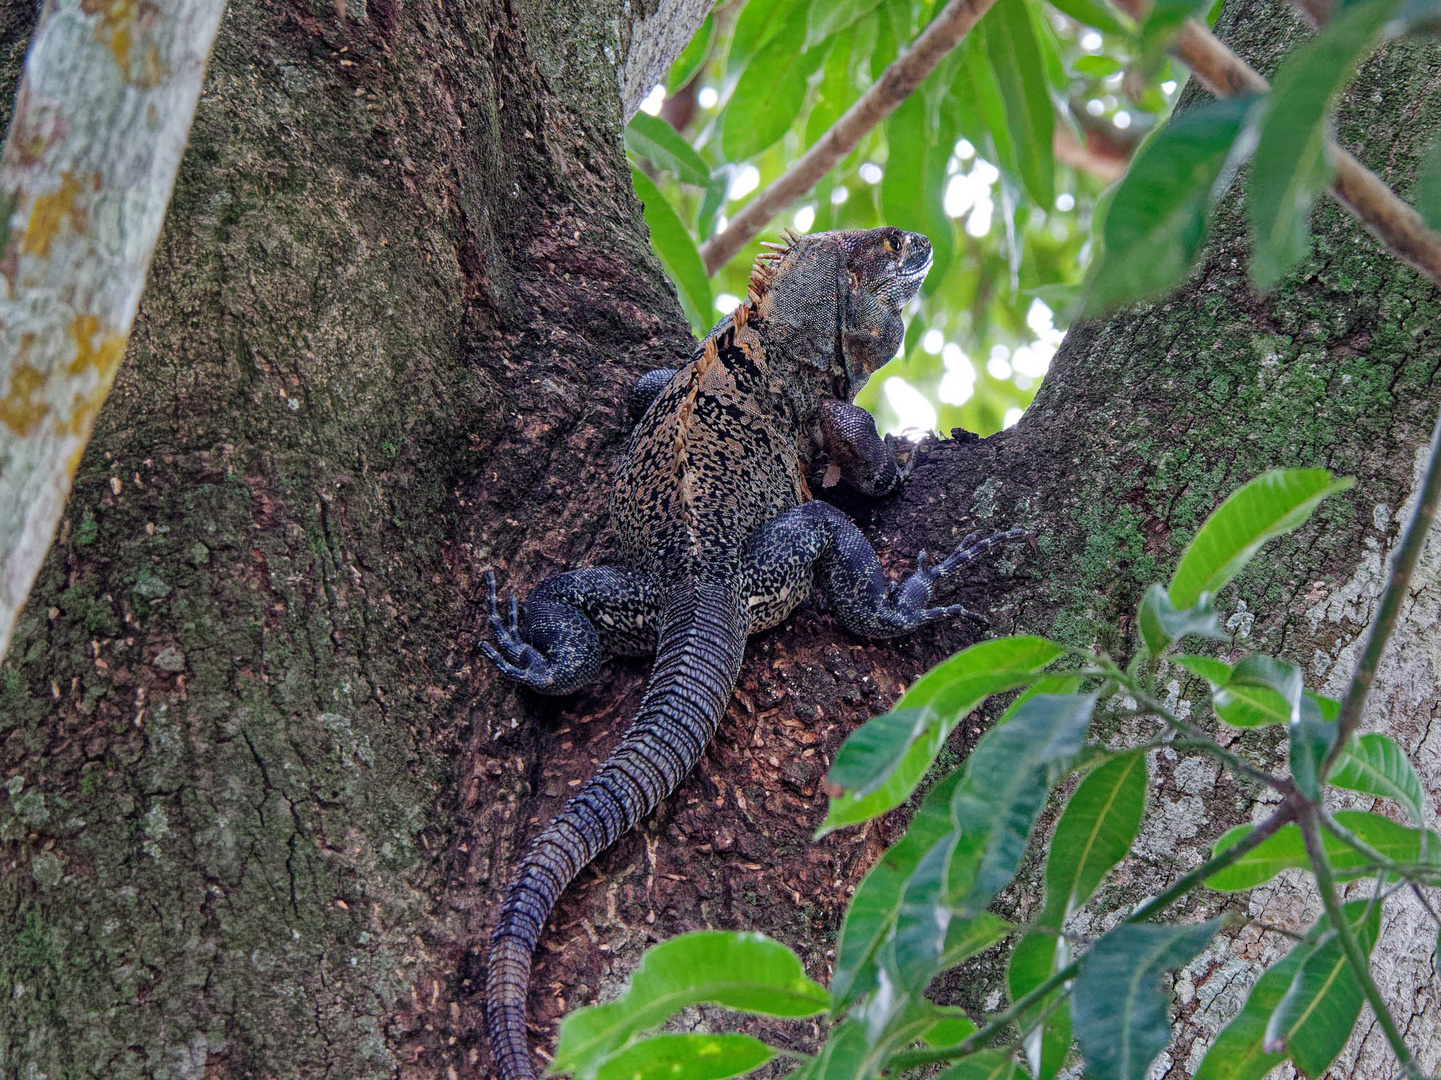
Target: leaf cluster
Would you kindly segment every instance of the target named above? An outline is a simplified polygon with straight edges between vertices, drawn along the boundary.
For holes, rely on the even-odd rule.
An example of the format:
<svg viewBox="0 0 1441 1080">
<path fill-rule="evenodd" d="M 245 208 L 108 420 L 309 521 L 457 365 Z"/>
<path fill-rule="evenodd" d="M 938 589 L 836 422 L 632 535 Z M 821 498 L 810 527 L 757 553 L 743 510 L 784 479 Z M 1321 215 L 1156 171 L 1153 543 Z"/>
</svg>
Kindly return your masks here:
<svg viewBox="0 0 1441 1080">
<path fill-rule="evenodd" d="M 1084 230 L 1103 181 L 1056 160 L 1056 139 L 1081 148 L 1097 128 L 1106 161 L 1116 162 L 1168 111 L 1171 98 L 1158 87 L 1172 75 L 1164 60 L 1122 87 L 1125 71 L 1134 67 L 1140 46 L 1133 22 L 1104 0 L 1066 0 L 1052 8 L 1029 0 L 997 0 L 980 22 L 926 80 L 774 226 L 804 231 L 890 224 L 927 234 L 936 258 L 900 357 L 868 387 L 861 402 L 879 415 L 883 431 L 916 425 L 913 412 L 902 415 L 884 385 L 894 377 L 925 397 L 935 417 L 917 426 L 992 432 L 1029 403 L 1059 336 L 1046 313 L 1070 303 L 1085 267 Z M 654 244 L 696 332 L 703 332 L 744 290 L 757 245 L 753 243 L 707 280 L 697 247 L 824 136 L 934 17 L 944 0 L 749 0 L 713 14 L 669 74 L 659 115 L 637 114 L 625 135 Z"/>
<path fill-rule="evenodd" d="M 902 838 L 886 852 L 857 889 L 842 927 L 829 989 L 808 980 L 795 954 L 761 935 L 704 932 L 673 939 L 648 951 L 626 997 L 566 1017 L 553 1070 L 583 1078 L 710 1080 L 742 1074 L 779 1055 L 796 1060 L 795 1080 L 860 1080 L 943 1063 L 945 1080 L 1026 1076 L 1049 1080 L 1079 1059 L 1096 1080 L 1141 1080 L 1171 1040 L 1169 976 L 1204 952 L 1223 922 L 1155 922 L 1177 900 L 1202 887 L 1227 892 L 1251 888 L 1290 868 L 1315 874 L 1327 910 L 1286 955 L 1262 973 L 1241 1010 L 1211 1046 L 1199 1068 L 1203 1080 L 1257 1080 L 1286 1059 L 1310 1077 L 1322 1074 L 1346 1042 L 1366 1000 L 1379 1003 L 1366 961 L 1378 937 L 1384 900 L 1394 888 L 1441 883 L 1441 837 L 1424 829 L 1420 781 L 1400 747 L 1383 734 L 1341 737 L 1337 702 L 1306 692 L 1299 669 L 1260 653 L 1230 659 L 1175 651 L 1184 640 L 1220 639 L 1212 599 L 1271 538 L 1301 526 L 1321 501 L 1351 486 L 1321 470 L 1279 470 L 1259 476 L 1230 496 L 1196 532 L 1168 584 L 1148 590 L 1138 613 L 1143 649 L 1125 669 L 1106 656 L 1030 636 L 981 641 L 918 679 L 892 710 L 857 729 L 838 752 L 828 777 L 835 793 L 821 832 L 865 822 L 910 800 L 955 726 L 994 694 L 1021 691 L 963 764 L 929 787 Z M 1150 752 L 1165 744 L 1181 753 L 1202 754 L 1282 794 L 1281 806 L 1264 821 L 1230 831 L 1217 842 L 1213 856 L 1158 897 L 1132 910 L 1102 908 L 1081 924 L 1109 927 L 1093 939 L 1075 932 L 1075 916 L 1132 851 L 1146 818 Z M 1217 722 L 1235 729 L 1284 724 L 1291 744 L 1289 775 L 1265 775 L 1156 697 L 1157 671 L 1173 662 L 1205 684 Z M 740 1034 L 652 1033 L 679 1010 L 699 1001 L 773 1017 L 828 1016 L 825 1043 L 811 1056 Z M 939 974 L 1008 938 L 1007 1007 L 978 1020 L 930 1001 L 926 990 Z M 1044 855 L 1044 901 L 1028 924 L 1011 924 L 989 909 L 1039 837 L 1043 808 L 1057 800 L 1061 808 Z M 1391 800 L 1411 818 L 1414 828 L 1376 812 L 1327 810 L 1328 785 Z M 1091 726 L 1098 709 L 1118 707 L 1134 719 L 1131 744 L 1099 738 Z M 1334 882 L 1374 877 L 1371 896 L 1341 905 Z"/>
</svg>

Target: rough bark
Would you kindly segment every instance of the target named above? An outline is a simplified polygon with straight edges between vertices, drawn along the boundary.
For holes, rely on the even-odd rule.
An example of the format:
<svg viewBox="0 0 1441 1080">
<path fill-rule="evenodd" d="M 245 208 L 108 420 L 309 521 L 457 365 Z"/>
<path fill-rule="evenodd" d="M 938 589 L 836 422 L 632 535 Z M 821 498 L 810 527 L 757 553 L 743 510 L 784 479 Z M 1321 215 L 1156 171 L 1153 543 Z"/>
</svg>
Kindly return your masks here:
<svg viewBox="0 0 1441 1080">
<path fill-rule="evenodd" d="M 620 3 L 230 5 L 125 366 L 78 475 L 62 533 L 25 612 L 0 687 L 4 768 L 1 968 L 0 1073 L 127 1076 L 436 1074 L 474 1061 L 479 1028 L 456 964 L 488 915 L 491 893 L 451 880 L 460 756 L 475 719 L 516 704 L 469 660 L 473 638 L 472 574 L 499 553 L 530 576 L 593 545 L 629 382 L 686 348 L 687 327 L 649 248 L 621 149 L 618 57 L 632 18 Z"/>
<path fill-rule="evenodd" d="M 603 499 L 622 438 L 628 382 L 686 348 L 685 321 L 647 248 L 619 139 L 622 5 L 457 3 L 439 7 L 351 1 L 347 7 L 231 5 L 128 356 L 77 477 L 62 538 L 47 563 L 0 678 L 0 860 L 0 1070 L 56 1076 L 484 1075 L 479 1005 L 485 935 L 519 848 L 611 746 L 638 700 L 646 665 L 621 661 L 575 699 L 540 700 L 505 687 L 478 660 L 480 574 L 492 564 L 513 588 L 605 555 Z M 977 526 L 1025 523 L 1040 539 L 969 576 L 953 595 L 992 612 L 995 632 L 1036 631 L 1126 654 L 1133 606 L 1224 492 L 1271 465 L 1326 465 L 1362 481 L 1222 596 L 1243 646 L 1274 646 L 1329 680 L 1344 672 L 1437 405 L 1438 298 L 1335 210 L 1321 210 L 1316 257 L 1267 299 L 1245 287 L 1239 212 L 1230 207 L 1198 277 L 1176 298 L 1073 331 L 1030 415 L 1001 437 L 933 444 L 901 498 L 853 508 L 894 572 Z M 753 644 L 720 736 L 676 796 L 567 891 L 541 947 L 531 1004 L 544 1046 L 559 1012 L 615 991 L 647 942 L 694 927 L 759 928 L 795 946 L 822 979 L 847 896 L 904 816 L 810 843 L 825 806 L 817 782 L 846 732 L 893 701 L 906 681 L 969 639 L 963 626 L 896 644 L 862 645 L 807 609 Z M 1367 64 L 1346 105 L 1340 141 L 1403 190 L 1441 107 L 1437 52 L 1398 43 Z M 1164 754 L 1141 863 L 1105 892 L 1116 903 L 1154 892 L 1251 807 L 1252 790 Z M 1434 562 L 1376 709 L 1423 758 L 1435 697 Z M 1267 937 L 1182 978 L 1184 1039 L 1240 992 Z M 1248 0 L 1229 11 L 1225 33 L 1265 73 L 1296 29 L 1285 14 Z M 995 989 L 992 955 L 944 989 L 976 1007 Z M 954 763 L 982 729 L 967 723 L 945 757 Z M 1282 749 L 1264 735 L 1239 741 L 1271 761 Z M 1034 899 L 1018 888 L 1005 901 L 1023 911 Z M 777 1032 L 804 1047 L 813 1029 Z"/>
</svg>

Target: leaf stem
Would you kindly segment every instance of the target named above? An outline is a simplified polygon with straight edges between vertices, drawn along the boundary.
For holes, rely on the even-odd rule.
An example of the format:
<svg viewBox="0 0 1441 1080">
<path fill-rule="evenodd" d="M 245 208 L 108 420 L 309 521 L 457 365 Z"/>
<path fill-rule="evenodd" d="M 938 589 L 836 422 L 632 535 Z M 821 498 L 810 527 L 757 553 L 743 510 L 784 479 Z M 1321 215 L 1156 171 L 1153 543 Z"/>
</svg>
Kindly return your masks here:
<svg viewBox="0 0 1441 1080">
<path fill-rule="evenodd" d="M 1411 576 L 1429 532 L 1441 493 L 1441 416 L 1438 417 L 1430 445 L 1427 468 L 1420 495 L 1396 556 L 1363 652 L 1339 714 L 1337 735 L 1319 771 L 1319 779 L 1323 781 L 1344 747 L 1359 725 L 1365 701 L 1373 682 L 1384 649 L 1398 619 L 1402 599 L 1407 592 Z"/>
<path fill-rule="evenodd" d="M 1139 688 L 1133 687 L 1132 692 L 1136 694 L 1138 702 L 1150 713 L 1158 717 L 1171 729 L 1185 736 L 1189 743 L 1217 758 L 1238 774 L 1284 793 L 1290 790 L 1288 780 L 1274 776 L 1255 767 L 1238 756 L 1222 748 L 1197 728 L 1175 716 L 1164 704 L 1156 700 Z"/>
<path fill-rule="evenodd" d="M 1343 825 L 1325 808 L 1318 806 L 1317 811 L 1320 824 L 1340 840 L 1370 860 L 1376 867 L 1408 878 L 1415 875 L 1415 868 L 1420 867 L 1421 871 L 1434 873 L 1441 868 L 1434 863 L 1421 862 L 1417 863 L 1404 863 L 1387 856 L 1369 844 Z M 1424 860 L 1424 847 L 1421 855 Z"/>
<path fill-rule="evenodd" d="M 1337 934 L 1349 964 L 1359 982 L 1399 1062 L 1407 1076 L 1418 1078 L 1421 1074 L 1371 975 L 1368 957 L 1362 951 L 1349 922 L 1346 918 L 1336 891 L 1334 876 L 1326 856 L 1320 833 L 1316 808 L 1308 802 L 1298 814 L 1298 822 L 1328 918 Z"/>
</svg>

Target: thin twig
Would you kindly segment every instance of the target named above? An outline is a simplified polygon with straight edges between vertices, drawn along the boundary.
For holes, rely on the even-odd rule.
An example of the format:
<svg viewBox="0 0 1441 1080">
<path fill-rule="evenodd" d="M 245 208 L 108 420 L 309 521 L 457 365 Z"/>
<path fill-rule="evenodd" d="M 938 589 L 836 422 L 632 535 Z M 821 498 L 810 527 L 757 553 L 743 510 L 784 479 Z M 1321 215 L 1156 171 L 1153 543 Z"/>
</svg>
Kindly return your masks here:
<svg viewBox="0 0 1441 1080">
<path fill-rule="evenodd" d="M 1414 864 L 1401 862 L 1390 858 L 1369 844 L 1343 825 L 1324 807 L 1318 807 L 1318 813 L 1322 826 L 1343 842 L 1370 860 L 1371 864 L 1387 871 L 1407 877 L 1414 876 L 1413 867 L 1420 867 L 1423 872 L 1435 873 L 1439 868 L 1436 863 L 1426 863 L 1424 850 L 1420 853 L 1422 861 Z M 1422 831 L 1421 836 L 1424 841 L 1426 832 Z"/>
<path fill-rule="evenodd" d="M 1342 908 L 1335 886 L 1335 882 L 1322 842 L 1315 808 L 1309 804 L 1298 814 L 1298 821 L 1328 918 L 1337 934 L 1349 964 L 1385 1033 L 1400 1064 L 1409 1077 L 1419 1075 L 1412 1056 L 1371 975 L 1368 957 L 1362 951 Z"/>
<path fill-rule="evenodd" d="M 1365 649 L 1359 661 L 1338 717 L 1337 735 L 1319 772 L 1323 780 L 1360 722 L 1365 701 L 1374 679 L 1386 643 L 1396 624 L 1402 600 L 1407 593 L 1411 576 L 1435 516 L 1437 501 L 1441 494 L 1441 417 L 1438 418 L 1430 446 L 1426 473 L 1415 509 L 1392 564 L 1388 580 L 1371 627 Z"/>
<path fill-rule="evenodd" d="M 893 112 L 920 85 L 990 8 L 994 0 L 950 0 L 901 56 L 891 63 L 875 82 L 793 165 L 755 197 L 729 222 L 725 231 L 707 239 L 698 249 L 708 274 L 714 274 L 764 228 L 773 218 L 811 188 L 858 145 L 862 137 Z"/>
<path fill-rule="evenodd" d="M 1272 775 L 1251 765 L 1243 759 L 1216 744 L 1197 728 L 1175 716 L 1164 705 L 1148 695 L 1133 688 L 1131 692 L 1136 693 L 1139 701 L 1147 713 L 1155 716 L 1174 731 L 1186 737 L 1186 741 L 1200 750 L 1216 758 L 1226 765 L 1235 773 L 1284 793 L 1290 790 L 1289 781 Z"/>
<path fill-rule="evenodd" d="M 1441 237 L 1426 228 L 1418 213 L 1348 152 L 1328 138 L 1325 146 L 1336 171 L 1329 193 L 1371 231 L 1393 255 L 1414 267 L 1434 283 L 1441 287 Z M 1171 49 L 1217 97 L 1229 97 L 1244 93 L 1264 93 L 1270 88 L 1267 80 L 1249 66 L 1194 17 L 1185 22 Z M 1145 15 L 1146 0 L 1118 0 L 1118 6 L 1139 20 Z"/>
</svg>

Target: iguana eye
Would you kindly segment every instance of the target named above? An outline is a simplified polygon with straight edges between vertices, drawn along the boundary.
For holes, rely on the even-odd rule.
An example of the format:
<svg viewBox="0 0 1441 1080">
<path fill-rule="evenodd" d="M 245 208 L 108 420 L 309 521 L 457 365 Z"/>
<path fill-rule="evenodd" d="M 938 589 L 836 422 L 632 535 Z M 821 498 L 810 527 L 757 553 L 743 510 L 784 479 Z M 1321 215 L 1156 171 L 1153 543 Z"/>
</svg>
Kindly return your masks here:
<svg viewBox="0 0 1441 1080">
<path fill-rule="evenodd" d="M 883 238 L 882 243 L 883 249 L 888 253 L 894 253 L 896 249 L 889 238 Z"/>
</svg>

